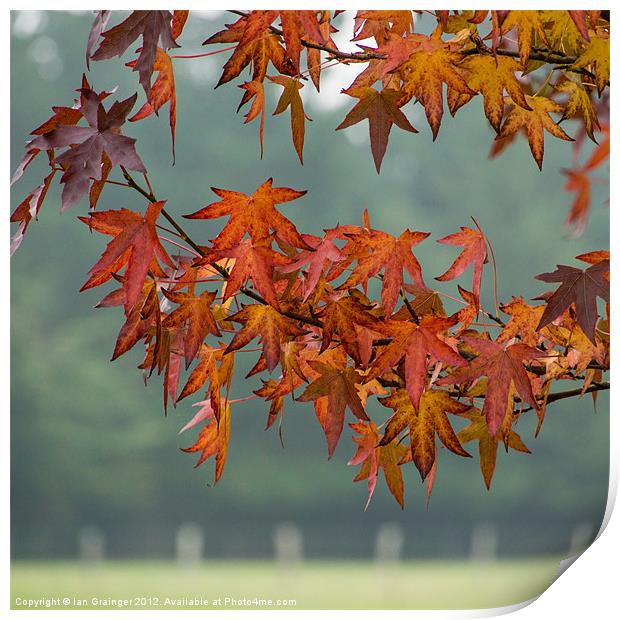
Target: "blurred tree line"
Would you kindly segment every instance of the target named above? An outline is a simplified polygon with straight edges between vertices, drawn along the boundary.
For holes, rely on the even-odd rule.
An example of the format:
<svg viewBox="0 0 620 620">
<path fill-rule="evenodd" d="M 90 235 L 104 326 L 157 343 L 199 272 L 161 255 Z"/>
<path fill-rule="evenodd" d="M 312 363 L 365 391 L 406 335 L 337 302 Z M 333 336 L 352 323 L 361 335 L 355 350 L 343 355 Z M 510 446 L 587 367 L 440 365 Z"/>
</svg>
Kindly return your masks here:
<svg viewBox="0 0 620 620">
<path fill-rule="evenodd" d="M 112 364 L 108 361 L 121 320 L 121 310 L 92 310 L 101 292 L 77 293 L 103 247 L 76 218 L 86 205 L 60 216 L 55 188 L 11 264 L 11 500 L 13 557 L 72 557 L 79 527 L 95 524 L 105 532 L 110 554 L 117 556 L 165 556 L 171 554 L 176 527 L 188 521 L 204 526 L 208 556 L 258 556 L 272 553 L 271 531 L 276 522 L 293 521 L 302 528 L 308 553 L 314 556 L 371 555 L 375 530 L 384 521 L 400 522 L 406 529 L 406 555 L 458 556 L 468 553 L 471 528 L 481 520 L 498 524 L 500 554 L 534 554 L 567 552 L 571 531 L 578 523 L 589 523 L 597 531 L 606 505 L 608 482 L 608 397 L 601 394 L 595 416 L 589 397 L 550 405 L 540 438 L 533 439 L 534 419 L 522 419 L 517 427 L 533 455 L 500 452 L 491 493 L 485 489 L 476 458 L 467 463 L 442 450 L 437 481 L 428 509 L 424 489 L 412 467 L 406 472 L 407 509 L 402 513 L 381 487 L 366 513 L 364 483 L 352 485 L 353 469 L 345 466 L 355 447 L 344 438 L 331 462 L 327 462 L 324 439 L 309 404 L 286 405 L 282 449 L 276 431 L 263 432 L 267 411 L 253 400 L 235 407 L 231 432 L 234 436 L 223 480 L 213 489 L 211 463 L 193 471 L 194 456 L 179 451 L 192 440 L 176 433 L 194 411 L 185 400 L 163 417 L 160 382 L 154 376 L 145 390 L 137 366 L 141 353 L 138 349 Z M 420 136 L 393 134 L 380 177 L 374 172 L 365 126 L 337 133 L 333 131 L 347 111 L 327 92 L 328 106 L 311 99 L 303 169 L 293 153 L 286 116 L 267 118 L 265 158 L 259 159 L 257 128 L 234 113 L 241 93 L 232 86 L 212 90 L 226 54 L 205 59 L 175 61 L 178 107 L 176 166 L 172 167 L 167 112 L 130 127 L 155 188 L 174 214 L 188 213 L 212 201 L 211 185 L 249 192 L 271 175 L 278 184 L 310 191 L 286 212 L 304 231 L 318 233 L 325 227 L 359 220 L 366 206 L 376 226 L 397 234 L 405 227 L 433 232 L 417 253 L 429 283 L 450 264 L 454 254 L 432 241 L 477 218 L 494 246 L 498 261 L 500 299 L 519 289 L 527 299 L 543 291 L 533 276 L 562 262 L 570 264 L 577 253 L 608 246 L 608 212 L 601 207 L 609 188 L 598 187 L 591 221 L 583 237 L 571 240 L 561 229 L 571 198 L 562 191 L 561 168 L 570 162 L 571 145 L 547 139 L 544 172 L 538 173 L 523 140 L 492 162 L 486 159 L 493 132 L 473 104 L 445 123 L 435 144 L 416 107 L 407 111 Z M 84 49 L 91 18 L 90 12 L 13 12 L 11 60 L 11 173 L 19 160 L 28 132 L 47 118 L 51 105 L 69 105 L 85 68 Z M 129 58 L 93 64 L 90 80 L 98 90 L 117 86 L 120 99 L 139 90 L 135 74 L 122 66 Z M 181 40 L 185 54 L 201 52 L 200 43 L 227 18 L 217 15 L 191 16 Z M 109 186 L 99 208 L 141 208 L 144 202 L 129 190 Z M 12 193 L 13 207 L 33 185 L 41 170 L 34 167 Z M 197 222 L 188 227 L 198 239 L 214 238 L 219 222 Z M 233 398 L 244 396 L 258 385 L 237 380 Z M 246 367 L 236 371 L 240 380 L 256 359 L 249 353 Z M 491 301 L 490 276 L 484 294 Z"/>
</svg>

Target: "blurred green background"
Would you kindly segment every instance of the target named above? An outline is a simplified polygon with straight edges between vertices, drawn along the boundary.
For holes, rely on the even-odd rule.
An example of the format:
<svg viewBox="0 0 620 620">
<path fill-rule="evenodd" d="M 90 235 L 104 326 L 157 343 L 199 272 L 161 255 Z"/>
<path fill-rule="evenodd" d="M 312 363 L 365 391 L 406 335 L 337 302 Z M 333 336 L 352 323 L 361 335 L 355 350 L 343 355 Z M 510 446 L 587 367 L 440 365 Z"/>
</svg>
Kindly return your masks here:
<svg viewBox="0 0 620 620">
<path fill-rule="evenodd" d="M 564 556 L 576 539 L 596 533 L 606 505 L 608 482 L 608 398 L 601 394 L 595 416 L 589 397 L 551 404 L 541 435 L 534 440 L 535 419 L 521 419 L 517 429 L 533 454 L 500 453 L 491 491 L 486 492 L 476 459 L 466 461 L 441 450 L 437 480 L 429 507 L 414 468 L 406 469 L 406 508 L 402 512 L 381 484 L 365 513 L 365 483 L 351 484 L 355 471 L 345 465 L 355 449 L 345 432 L 333 460 L 327 461 L 323 436 L 310 405 L 287 403 L 283 428 L 284 450 L 275 431 L 264 432 L 267 410 L 259 400 L 238 405 L 233 415 L 228 461 L 221 483 L 212 488 L 212 462 L 193 471 L 194 457 L 179 451 L 193 439 L 176 433 L 194 411 L 186 400 L 164 418 L 159 378 L 153 377 L 145 389 L 139 369 L 141 346 L 112 364 L 108 362 L 122 318 L 120 310 L 92 310 L 105 291 L 77 292 L 105 244 L 75 218 L 86 211 L 85 203 L 60 216 L 56 186 L 11 263 L 11 538 L 13 559 L 76 558 L 80 533 L 93 526 L 104 535 L 107 558 L 172 558 L 178 527 L 195 522 L 203 532 L 206 558 L 270 558 L 273 554 L 273 532 L 278 523 L 292 522 L 300 529 L 306 558 L 372 558 L 377 532 L 385 522 L 399 524 L 404 535 L 403 557 L 461 559 L 471 554 L 472 533 L 484 523 L 497 533 L 498 556 Z M 228 53 L 203 59 L 175 61 L 178 108 L 176 167 L 172 165 L 166 106 L 159 115 L 125 129 L 134 137 L 157 194 L 174 214 L 189 213 L 214 200 L 210 185 L 250 192 L 271 175 L 277 184 L 307 190 L 309 194 L 284 209 L 302 231 L 319 234 L 322 228 L 360 220 L 363 209 L 368 207 L 374 226 L 396 234 L 406 227 L 433 232 L 417 253 L 429 285 L 450 263 L 456 253 L 433 242 L 476 218 L 485 229 L 497 255 L 499 298 L 507 302 L 515 292 L 529 299 L 545 290 L 532 276 L 562 263 L 571 264 L 577 253 L 608 247 L 607 185 L 596 187 L 591 220 L 583 237 L 573 239 L 561 228 L 572 198 L 563 191 L 561 168 L 571 165 L 571 144 L 547 138 L 543 173 L 539 173 L 523 139 L 494 161 L 486 160 L 493 135 L 476 100 L 451 119 L 447 112 L 436 144 L 418 105 L 404 109 L 421 134 L 413 136 L 394 128 L 380 177 L 374 171 L 366 125 L 334 132 L 352 102 L 338 90 L 348 84 L 346 70 L 324 75 L 323 98 L 313 97 L 310 83 L 303 91 L 309 116 L 303 168 L 292 149 L 288 116 L 267 117 L 265 155 L 260 161 L 256 123 L 243 126 L 243 115 L 234 113 L 242 92 L 232 84 L 213 89 Z M 28 132 L 47 119 L 51 105 L 69 105 L 85 69 L 85 43 L 92 18 L 91 12 L 12 12 L 11 83 L 11 173 L 20 160 Z M 139 105 L 144 100 L 135 74 L 123 66 L 126 58 L 91 64 L 90 81 L 98 91 L 118 86 L 119 99 L 138 91 Z M 202 41 L 229 19 L 222 13 L 192 13 L 180 40 L 185 54 L 200 53 Z M 143 201 L 127 189 L 108 186 L 98 208 L 143 208 Z M 38 162 L 13 189 L 12 209 L 39 180 L 43 162 Z M 190 222 L 187 229 L 199 239 L 213 238 L 222 222 Z M 232 398 L 243 397 L 258 386 L 258 381 L 244 381 L 240 362 Z M 490 270 L 482 302 L 492 305 Z M 268 107 L 271 112 L 281 88 L 270 88 Z M 244 358 L 246 370 L 256 361 L 251 353 Z M 375 403 L 370 414 L 383 415 L 385 410 Z M 340 18 L 346 33 L 352 23 Z"/>
</svg>

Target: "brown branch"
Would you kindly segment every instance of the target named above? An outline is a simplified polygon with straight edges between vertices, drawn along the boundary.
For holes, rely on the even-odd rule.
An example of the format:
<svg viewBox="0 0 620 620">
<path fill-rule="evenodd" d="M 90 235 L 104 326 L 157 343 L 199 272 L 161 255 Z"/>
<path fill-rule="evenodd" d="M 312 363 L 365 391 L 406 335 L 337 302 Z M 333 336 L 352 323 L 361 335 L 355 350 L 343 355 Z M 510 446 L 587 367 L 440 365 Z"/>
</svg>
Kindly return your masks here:
<svg viewBox="0 0 620 620">
<path fill-rule="evenodd" d="M 373 59 L 384 59 L 388 58 L 385 54 L 372 52 L 361 52 L 347 53 L 323 44 L 318 44 L 302 39 L 300 41 L 301 45 L 307 48 L 316 49 L 327 53 L 335 58 L 358 62 L 366 62 Z M 244 17 L 248 17 L 249 13 L 237 10 L 229 10 L 228 12 Z M 270 30 L 275 34 L 279 36 L 283 36 L 283 31 L 275 26 L 270 26 Z"/>
<path fill-rule="evenodd" d="M 561 400 L 577 396 L 580 396 L 587 393 L 592 393 L 600 391 L 610 390 L 610 382 L 603 382 L 601 383 L 592 383 L 587 389 L 579 388 L 549 394 L 545 400 L 544 396 L 537 397 L 537 400 L 543 401 L 547 404 Z M 524 413 L 531 411 L 533 407 L 529 407 L 521 411 Z M 515 397 L 515 402 L 521 402 L 521 400 Z"/>
<path fill-rule="evenodd" d="M 304 47 L 323 51 L 334 57 L 339 59 L 357 62 L 366 62 L 374 59 L 383 60 L 387 59 L 388 55 L 378 52 L 357 52 L 347 53 L 327 45 L 314 43 L 301 38 L 300 44 Z M 537 60 L 559 65 L 570 65 L 575 63 L 577 58 L 573 56 L 568 56 L 559 51 L 535 48 L 529 57 L 532 60 Z M 520 54 L 517 50 L 499 49 L 494 52 L 498 55 L 519 58 Z M 470 50 L 462 51 L 466 55 L 470 55 L 482 53 L 492 53 L 491 50 L 485 47 L 478 46 Z M 244 11 L 236 10 L 227 11 L 242 17 L 248 17 L 249 13 Z M 283 31 L 279 28 L 275 26 L 270 26 L 270 30 L 275 34 L 283 37 Z"/>
</svg>

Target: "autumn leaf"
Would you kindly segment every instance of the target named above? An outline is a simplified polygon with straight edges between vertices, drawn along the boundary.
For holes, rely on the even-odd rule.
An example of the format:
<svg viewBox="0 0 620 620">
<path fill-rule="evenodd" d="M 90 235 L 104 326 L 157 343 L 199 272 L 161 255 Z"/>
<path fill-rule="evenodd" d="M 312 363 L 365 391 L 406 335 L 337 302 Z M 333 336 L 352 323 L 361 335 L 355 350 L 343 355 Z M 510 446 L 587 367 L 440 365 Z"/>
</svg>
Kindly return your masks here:
<svg viewBox="0 0 620 620">
<path fill-rule="evenodd" d="M 458 432 L 457 436 L 462 445 L 477 440 L 480 462 L 480 467 L 486 486 L 489 490 L 496 465 L 497 451 L 500 440 L 504 441 L 508 446 L 514 450 L 526 453 L 530 453 L 518 434 L 510 428 L 509 422 L 507 429 L 502 428 L 502 433 L 495 436 L 491 435 L 488 429 L 485 416 L 476 409 L 472 408 L 458 415 L 469 420 L 470 424 Z"/>
<path fill-rule="evenodd" d="M 466 362 L 439 336 L 453 326 L 455 321 L 451 319 L 428 315 L 420 318 L 419 324 L 401 321 L 389 321 L 381 329 L 386 335 L 391 336 L 391 341 L 383 350 L 378 353 L 370 371 L 369 377 L 378 377 L 397 365 L 404 357 L 404 373 L 407 392 L 415 411 L 420 405 L 420 399 L 427 386 L 427 356 L 434 360 L 443 362 L 452 366 L 461 366 Z"/>
<path fill-rule="evenodd" d="M 463 250 L 448 269 L 441 275 L 434 278 L 439 281 L 444 281 L 451 280 L 458 277 L 463 274 L 470 265 L 473 265 L 473 274 L 472 291 L 476 298 L 479 299 L 482 276 L 483 265 L 488 263 L 486 238 L 480 230 L 475 230 L 465 227 L 461 227 L 461 232 L 454 233 L 438 240 L 439 243 L 456 246 L 463 246 Z"/>
<path fill-rule="evenodd" d="M 368 479 L 368 497 L 365 509 L 367 509 L 375 490 L 380 468 L 382 469 L 389 491 L 404 510 L 404 487 L 402 474 L 399 464 L 406 451 L 406 447 L 396 442 L 383 446 L 379 445 L 380 437 L 379 431 L 373 422 L 349 424 L 358 435 L 353 437 L 353 441 L 357 444 L 356 454 L 346 463 L 350 466 L 361 465 L 359 472 L 354 478 L 354 482 Z"/>
<path fill-rule="evenodd" d="M 303 165 L 303 150 L 305 130 L 305 119 L 311 120 L 305 113 L 300 93 L 303 84 L 297 79 L 286 76 L 268 76 L 269 80 L 283 87 L 284 88 L 273 114 L 278 115 L 290 108 L 291 118 L 291 128 L 293 143 L 300 161 Z"/>
<path fill-rule="evenodd" d="M 548 114 L 552 113 L 563 114 L 563 107 L 557 103 L 547 98 L 539 96 L 528 97 L 526 99 L 531 110 L 514 105 L 504 120 L 496 140 L 508 139 L 519 131 L 523 131 L 527 136 L 531 152 L 538 166 L 542 170 L 544 151 L 544 130 L 552 135 L 563 140 L 573 141 Z"/>
<path fill-rule="evenodd" d="M 224 347 L 211 347 L 202 343 L 199 353 L 199 362 L 190 374 L 187 381 L 178 397 L 177 402 L 198 391 L 208 380 L 210 385 L 208 392 L 211 406 L 215 413 L 216 418 L 220 416 L 221 406 L 221 388 L 229 389 L 232 380 L 234 365 L 234 354 L 224 354 Z"/>
<path fill-rule="evenodd" d="M 595 76 L 595 82 L 600 96 L 604 88 L 609 84 L 610 76 L 610 41 L 609 34 L 602 31 L 598 31 L 595 36 L 591 37 L 587 48 L 579 56 L 574 64 L 569 67 L 574 71 L 590 68 L 593 72 Z"/>
<path fill-rule="evenodd" d="M 227 279 L 223 295 L 223 302 L 227 301 L 251 279 L 256 289 L 272 307 L 279 311 L 280 307 L 274 281 L 274 269 L 286 263 L 286 257 L 271 249 L 271 241 L 268 237 L 261 243 L 253 243 L 249 238 L 243 241 L 233 248 L 221 250 L 213 250 L 208 253 L 199 261 L 203 264 L 226 258 L 234 258 L 234 264 Z"/>
<path fill-rule="evenodd" d="M 504 56 L 499 56 L 495 58 L 491 56 L 479 55 L 466 58 L 458 67 L 465 71 L 467 84 L 471 90 L 482 94 L 485 114 L 492 127 L 499 133 L 504 113 L 504 90 L 507 92 L 513 102 L 526 110 L 531 109 L 521 86 L 514 73 L 520 70 L 520 66 L 514 59 Z M 455 114 L 457 110 L 470 101 L 474 97 L 470 93 L 448 89 L 448 101 L 451 114 Z"/>
<path fill-rule="evenodd" d="M 230 434 L 230 405 L 226 403 L 219 421 L 214 419 L 207 424 L 202 428 L 196 441 L 193 445 L 187 448 L 182 448 L 183 451 L 189 453 L 200 452 L 200 456 L 195 466 L 196 468 L 211 457 L 215 457 L 215 483 L 217 483 L 221 477 L 225 465 Z"/>
<path fill-rule="evenodd" d="M 526 67 L 535 39 L 546 45 L 547 43 L 546 35 L 541 18 L 541 11 L 531 10 L 509 10 L 501 26 L 501 34 L 505 35 L 515 29 L 517 30 L 517 37 L 520 60 L 523 68 Z"/>
<path fill-rule="evenodd" d="M 244 125 L 254 120 L 260 115 L 259 132 L 260 154 L 261 160 L 263 156 L 264 143 L 265 100 L 264 89 L 264 82 L 257 81 L 250 81 L 239 86 L 245 91 L 237 110 L 238 110 L 249 101 L 253 99 L 252 103 L 249 110 L 245 115 Z"/>
<path fill-rule="evenodd" d="M 157 298 L 156 283 L 152 280 L 147 280 L 144 284 L 136 302 L 126 313 L 126 318 L 118 334 L 111 360 L 113 361 L 134 347 L 147 333 L 150 327 L 158 320 L 159 303 Z M 126 299 L 125 289 L 121 288 L 111 293 L 98 303 L 96 307 L 109 307 L 115 305 L 125 305 Z"/>
<path fill-rule="evenodd" d="M 507 342 L 517 337 L 525 344 L 531 347 L 537 347 L 540 337 L 538 326 L 544 310 L 544 306 L 533 306 L 525 303 L 522 297 L 513 297 L 509 303 L 500 305 L 501 311 L 511 316 L 510 320 L 497 337 L 496 342 L 501 343 Z"/>
<path fill-rule="evenodd" d="M 357 265 L 347 280 L 339 287 L 341 290 L 351 288 L 361 284 L 365 286 L 370 278 L 383 270 L 381 303 L 386 316 L 391 314 L 396 304 L 403 281 L 403 270 L 407 271 L 417 286 L 425 288 L 420 265 L 412 251 L 413 247 L 428 237 L 430 233 L 406 230 L 398 237 L 374 229 L 366 233 L 361 233 L 348 235 L 351 240 L 350 245 L 345 248 L 349 259 L 357 260 Z"/>
<path fill-rule="evenodd" d="M 559 122 L 579 116 L 583 119 L 583 123 L 587 134 L 592 141 L 597 142 L 594 131 L 600 129 L 598 118 L 589 93 L 582 84 L 571 79 L 565 79 L 556 83 L 554 88 L 560 92 L 568 94 L 568 99 L 564 105 L 563 114 Z"/>
<path fill-rule="evenodd" d="M 171 28 L 171 32 L 172 38 L 176 40 L 181 34 L 183 30 L 189 15 L 190 10 L 174 10 L 172 19 Z"/>
<path fill-rule="evenodd" d="M 27 195 L 11 214 L 10 219 L 12 223 L 19 222 L 19 225 L 11 240 L 10 252 L 11 257 L 20 246 L 30 222 L 34 219 L 38 219 L 38 215 L 56 172 L 53 170 L 44 178 L 43 182 Z"/>
<path fill-rule="evenodd" d="M 378 319 L 368 312 L 372 306 L 365 305 L 359 300 L 351 296 L 346 296 L 328 301 L 318 314 L 323 323 L 322 346 L 321 350 L 325 351 L 336 336 L 345 351 L 360 365 L 362 358 L 360 350 L 360 341 L 356 326 L 368 330 L 378 330 Z"/>
<path fill-rule="evenodd" d="M 352 368 L 337 368 L 319 361 L 310 361 L 308 365 L 321 375 L 311 383 L 297 399 L 301 402 L 315 401 L 326 396 L 325 418 L 323 426 L 327 441 L 328 451 L 328 458 L 332 456 L 343 429 L 345 410 L 347 406 L 357 418 L 364 421 L 369 421 L 359 396 L 356 385 L 361 383 L 361 375 Z"/>
<path fill-rule="evenodd" d="M 324 36 L 317 17 L 317 11 L 305 10 L 284 10 L 279 13 L 286 50 L 287 56 L 290 60 L 297 73 L 299 73 L 300 56 L 302 48 L 302 41 L 308 41 L 320 44 L 328 42 Z"/>
<path fill-rule="evenodd" d="M 417 35 L 417 47 L 406 62 L 400 66 L 398 70 L 403 80 L 402 90 L 408 99 L 416 98 L 425 109 L 427 119 L 433 135 L 433 141 L 437 137 L 443 114 L 443 83 L 447 84 L 454 91 L 474 96 L 476 92 L 469 87 L 465 79 L 457 70 L 455 66 L 463 60 L 463 55 L 451 48 L 450 44 L 441 40 L 441 33 L 437 30 L 431 36 Z"/>
<path fill-rule="evenodd" d="M 131 46 L 138 37 L 142 36 L 142 42 L 140 54 L 132 70 L 139 72 L 139 80 L 149 98 L 150 97 L 151 79 L 156 60 L 158 45 L 165 50 L 179 47 L 172 36 L 171 27 L 172 14 L 168 11 L 132 11 L 130 15 L 121 23 L 102 33 L 103 39 L 99 47 L 90 58 L 97 61 L 120 56 Z"/>
<path fill-rule="evenodd" d="M 348 95 L 359 99 L 358 103 L 351 109 L 342 122 L 336 129 L 338 130 L 347 128 L 367 119 L 369 126 L 371 149 L 377 172 L 380 172 L 381 163 L 385 154 L 391 129 L 394 124 L 402 129 L 414 133 L 418 133 L 397 105 L 402 94 L 393 89 L 385 89 L 378 91 L 370 87 L 359 87 L 343 91 Z"/>
<path fill-rule="evenodd" d="M 124 166 L 128 169 L 146 173 L 146 169 L 135 150 L 135 140 L 121 134 L 119 130 L 135 103 L 136 95 L 122 101 L 116 102 L 106 111 L 100 101 L 100 96 L 90 89 L 81 89 L 83 101 L 80 111 L 88 123 L 87 127 L 81 126 L 58 124 L 54 129 L 39 136 L 30 142 L 30 147 L 42 150 L 68 147 L 56 159 L 56 163 L 64 168 L 60 182 L 64 185 L 62 193 L 62 212 L 76 204 L 88 190 L 92 179 L 102 180 L 102 162 L 105 153 L 113 166 Z"/>
<path fill-rule="evenodd" d="M 157 48 L 156 54 L 153 67 L 153 71 L 157 71 L 158 75 L 152 86 L 148 100 L 128 121 L 133 122 L 146 118 L 155 112 L 155 114 L 169 101 L 169 122 L 171 133 L 173 164 L 175 160 L 176 104 L 176 94 L 173 65 L 172 60 L 168 54 L 161 48 Z M 134 67 L 137 61 L 131 61 L 127 66 Z"/>
<path fill-rule="evenodd" d="M 598 315 L 596 298 L 600 297 L 609 303 L 609 282 L 605 275 L 610 269 L 610 260 L 604 260 L 584 270 L 564 265 L 558 265 L 555 272 L 539 274 L 536 279 L 550 283 L 561 283 L 559 287 L 547 300 L 547 305 L 536 329 L 540 330 L 559 316 L 570 306 L 574 304 L 577 322 L 591 341 L 595 343 L 595 328 Z"/>
<path fill-rule="evenodd" d="M 285 51 L 279 42 L 279 37 L 269 34 L 269 28 L 277 16 L 278 11 L 252 11 L 246 16 L 241 17 L 238 21 L 208 38 L 202 45 L 237 42 L 235 50 L 224 65 L 222 74 L 217 84 L 216 88 L 238 76 L 245 67 L 251 64 L 253 65 L 253 73 L 252 80 L 262 82 L 266 74 L 268 63 L 271 61 L 280 73 L 284 72 L 285 62 Z"/>
<path fill-rule="evenodd" d="M 462 413 L 470 407 L 452 399 L 446 391 L 440 390 L 431 390 L 423 393 L 417 412 L 405 390 L 400 389 L 392 392 L 392 394 L 378 400 L 385 406 L 394 410 L 394 414 L 387 423 L 384 434 L 379 444 L 381 446 L 388 445 L 395 440 L 402 431 L 408 428 L 411 455 L 423 481 L 427 477 L 436 459 L 436 446 L 435 435 L 437 434 L 444 446 L 457 455 L 467 457 L 471 456 L 461 445 L 448 419 L 446 412 L 454 414 Z"/>
<path fill-rule="evenodd" d="M 279 238 L 293 246 L 305 249 L 311 249 L 303 240 L 292 222 L 279 213 L 275 205 L 281 203 L 289 202 L 305 195 L 307 191 L 299 191 L 284 187 L 273 187 L 273 179 L 270 178 L 257 189 L 251 196 L 230 190 L 211 188 L 222 200 L 212 203 L 192 214 L 184 216 L 189 219 L 214 219 L 225 216 L 230 218 L 222 230 L 212 242 L 213 248 L 218 249 L 235 247 L 241 241 L 246 233 L 256 242 L 263 242 L 269 236 L 270 230 Z"/>
<path fill-rule="evenodd" d="M 457 369 L 450 374 L 439 379 L 436 385 L 462 385 L 476 380 L 483 376 L 488 378 L 483 410 L 490 434 L 496 436 L 503 422 L 507 409 L 511 386 L 513 384 L 520 397 L 538 411 L 538 404 L 534 395 L 530 379 L 524 366 L 524 362 L 543 357 L 543 352 L 521 343 L 513 344 L 505 347 L 501 344 L 482 338 L 476 338 L 469 336 L 462 336 L 462 340 L 480 354 L 465 367 Z"/>
<path fill-rule="evenodd" d="M 88 70 L 90 70 L 90 60 L 93 48 L 99 40 L 101 34 L 106 28 L 111 14 L 111 10 L 97 10 L 87 39 L 86 56 L 86 62 Z"/>
<path fill-rule="evenodd" d="M 225 351 L 227 353 L 240 349 L 258 336 L 263 347 L 263 351 L 266 361 L 267 368 L 271 373 L 280 361 L 281 348 L 284 343 L 292 338 L 306 333 L 292 321 L 271 307 L 258 304 L 254 304 L 245 307 L 227 320 L 243 323 L 243 328 L 237 332 Z"/>
<path fill-rule="evenodd" d="M 196 356 L 205 337 L 210 333 L 216 336 L 221 336 L 217 323 L 212 310 L 212 304 L 216 296 L 215 292 L 204 291 L 199 295 L 181 292 L 172 292 L 162 288 L 162 292 L 167 299 L 178 305 L 163 321 L 163 327 L 168 328 L 174 326 L 184 326 L 187 322 L 187 331 L 184 341 L 184 349 L 185 367 L 187 368 Z"/>
<path fill-rule="evenodd" d="M 326 232 L 323 238 L 312 235 L 302 234 L 302 238 L 307 245 L 313 249 L 309 250 L 303 250 L 296 256 L 294 261 L 289 264 L 279 268 L 279 271 L 283 273 L 291 273 L 300 269 L 307 264 L 309 266 L 307 276 L 304 280 L 304 294 L 302 300 L 305 303 L 316 287 L 321 276 L 326 268 L 329 268 L 334 262 L 338 262 L 345 259 L 345 256 L 339 248 L 333 243 L 339 229 L 334 229 Z"/>
<path fill-rule="evenodd" d="M 123 285 L 126 295 L 125 307 L 127 311 L 135 304 L 142 288 L 153 259 L 157 258 L 170 266 L 174 265 L 160 241 L 155 226 L 158 217 L 166 202 L 150 203 L 144 216 L 125 209 L 92 213 L 88 218 L 79 218 L 93 229 L 115 237 L 109 242 L 100 259 L 89 271 L 91 278 L 101 275 L 108 279 L 111 273 L 118 271 L 122 266 L 126 265 L 123 281 Z"/>
</svg>

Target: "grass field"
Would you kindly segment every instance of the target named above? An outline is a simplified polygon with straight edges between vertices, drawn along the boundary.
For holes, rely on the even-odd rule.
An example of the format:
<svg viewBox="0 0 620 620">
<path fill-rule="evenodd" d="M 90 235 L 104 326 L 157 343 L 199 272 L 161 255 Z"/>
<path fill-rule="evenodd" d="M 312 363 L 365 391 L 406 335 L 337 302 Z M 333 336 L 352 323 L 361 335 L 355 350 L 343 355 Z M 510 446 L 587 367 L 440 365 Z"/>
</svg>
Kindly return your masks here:
<svg viewBox="0 0 620 620">
<path fill-rule="evenodd" d="M 382 566 L 369 562 L 307 562 L 301 565 L 284 567 L 272 562 L 248 561 L 213 561 L 191 568 L 168 562 L 125 561 L 86 566 L 73 562 L 13 562 L 11 572 L 11 608 L 25 609 L 28 601 L 40 600 L 39 606 L 53 598 L 52 608 L 109 608 L 186 609 L 206 608 L 389 609 L 445 609 L 498 607 L 522 602 L 543 592 L 553 580 L 559 565 L 556 557 L 488 563 L 428 561 L 405 562 L 398 565 Z"/>
</svg>

